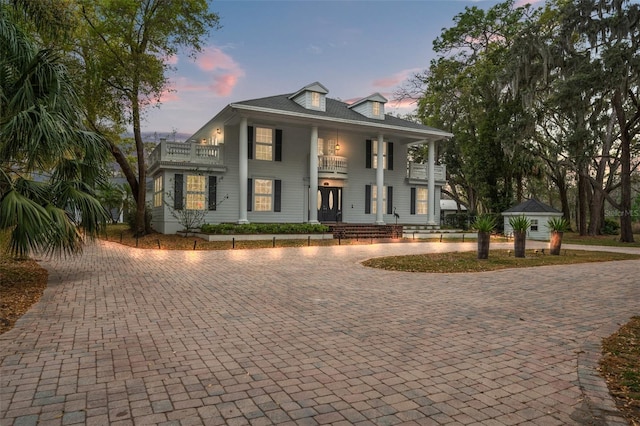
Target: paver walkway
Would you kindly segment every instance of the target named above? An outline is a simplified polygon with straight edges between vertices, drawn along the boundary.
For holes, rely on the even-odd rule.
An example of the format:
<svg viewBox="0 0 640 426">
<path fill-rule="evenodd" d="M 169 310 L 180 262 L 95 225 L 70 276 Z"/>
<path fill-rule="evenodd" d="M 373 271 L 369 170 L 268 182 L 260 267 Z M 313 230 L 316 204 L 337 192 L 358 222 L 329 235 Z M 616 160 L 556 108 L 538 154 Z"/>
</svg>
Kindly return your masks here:
<svg viewBox="0 0 640 426">
<path fill-rule="evenodd" d="M 0 425 L 88 425 L 345 424 L 462 424 L 513 425 L 624 424 L 595 370 L 600 340 L 640 311 L 640 260 L 467 274 L 418 274 L 377 270 L 360 266 L 359 261 L 373 256 L 474 248 L 473 243 L 425 243 L 245 250 L 175 252 L 127 248 L 113 243 L 101 242 L 87 248 L 82 258 L 41 262 L 50 272 L 49 285 L 41 301 L 9 332 L 0 337 L 1 387 Z"/>
</svg>

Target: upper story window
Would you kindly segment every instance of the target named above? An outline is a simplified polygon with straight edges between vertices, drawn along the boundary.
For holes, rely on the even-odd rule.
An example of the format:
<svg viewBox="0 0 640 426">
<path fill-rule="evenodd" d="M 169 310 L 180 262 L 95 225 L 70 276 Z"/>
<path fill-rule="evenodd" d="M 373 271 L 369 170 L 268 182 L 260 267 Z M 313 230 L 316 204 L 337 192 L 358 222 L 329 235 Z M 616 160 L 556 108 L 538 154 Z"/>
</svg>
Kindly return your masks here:
<svg viewBox="0 0 640 426">
<path fill-rule="evenodd" d="M 378 160 L 378 144 L 374 142 L 372 146 L 372 168 L 377 168 Z M 387 169 L 388 164 L 387 159 L 388 143 L 384 141 L 383 146 L 383 169 Z"/>
<path fill-rule="evenodd" d="M 320 93 L 316 92 L 311 92 L 311 106 L 315 108 L 320 108 L 321 104 L 321 98 Z"/>
<path fill-rule="evenodd" d="M 255 146 L 255 158 L 258 160 L 262 160 L 273 161 L 273 129 L 269 128 L 256 127 Z"/>
<path fill-rule="evenodd" d="M 378 164 L 378 142 L 375 140 L 366 140 L 366 153 L 365 164 L 366 168 L 377 168 Z M 390 170 L 394 169 L 393 163 L 394 143 L 392 142 L 383 142 L 383 151 L 382 156 L 383 164 L 382 162 L 383 169 Z"/>
<path fill-rule="evenodd" d="M 331 139 L 326 139 L 318 138 L 318 156 L 331 156 L 338 155 L 336 151 L 336 144 L 335 140 Z"/>
</svg>

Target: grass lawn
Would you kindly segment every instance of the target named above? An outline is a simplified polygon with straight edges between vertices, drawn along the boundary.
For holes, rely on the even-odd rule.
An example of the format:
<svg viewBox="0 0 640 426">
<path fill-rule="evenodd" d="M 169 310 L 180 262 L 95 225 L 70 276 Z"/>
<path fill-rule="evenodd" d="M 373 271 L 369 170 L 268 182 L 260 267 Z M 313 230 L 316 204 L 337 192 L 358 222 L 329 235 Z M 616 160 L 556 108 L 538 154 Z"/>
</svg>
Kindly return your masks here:
<svg viewBox="0 0 640 426">
<path fill-rule="evenodd" d="M 531 250 L 526 250 L 525 258 L 515 258 L 510 250 L 491 250 L 487 260 L 478 260 L 476 251 L 466 252 L 434 253 L 415 255 L 382 257 L 369 259 L 362 264 L 371 267 L 389 270 L 413 272 L 450 273 L 481 272 L 512 268 L 529 267 L 551 265 L 559 265 L 620 260 L 640 259 L 640 255 L 617 253 L 574 250 L 562 250 L 560 256 L 553 256 Z"/>
<path fill-rule="evenodd" d="M 576 233 L 570 233 L 568 232 L 563 234 L 563 244 L 575 244 L 594 245 L 609 246 L 632 247 L 640 247 L 640 234 L 634 234 L 634 243 L 621 243 L 619 240 L 619 235 L 615 236 L 613 235 L 591 236 L 581 236 Z"/>
<path fill-rule="evenodd" d="M 509 268 L 633 259 L 637 260 L 640 256 L 616 253 L 563 250 L 561 256 L 544 255 L 528 249 L 524 259 L 516 259 L 506 250 L 492 250 L 487 260 L 476 260 L 476 252 L 452 253 L 391 257 L 372 259 L 363 263 L 368 266 L 394 270 L 418 272 L 478 272 Z M 618 332 L 603 341 L 603 356 L 601 360 L 601 369 L 620 410 L 629 420 L 631 424 L 640 425 L 640 317 L 634 317 L 629 323 L 622 326 Z M 48 273 L 33 260 L 15 260 L 6 255 L 9 234 L 0 232 L 0 334 L 10 330 L 18 319 L 35 303 L 39 300 L 46 286 Z M 194 241 L 197 250 L 219 250 L 231 248 L 231 242 L 208 242 L 196 237 L 185 238 L 175 235 L 152 234 L 136 240 L 124 225 L 109 226 L 103 238 L 134 247 L 158 249 L 173 249 L 194 250 Z M 566 234 L 563 243 L 614 245 L 626 247 L 640 247 L 640 243 L 624 244 L 614 241 L 612 237 L 582 237 Z M 235 248 L 267 248 L 273 246 L 273 241 L 241 241 L 239 236 Z M 308 244 L 307 240 L 283 240 L 277 240 L 277 246 L 304 246 Z M 310 240 L 313 245 L 338 245 L 338 240 Z M 371 240 L 342 240 L 340 244 L 369 244 Z M 443 239 L 443 243 L 461 241 Z M 640 235 L 635 239 L 640 242 Z"/>
</svg>

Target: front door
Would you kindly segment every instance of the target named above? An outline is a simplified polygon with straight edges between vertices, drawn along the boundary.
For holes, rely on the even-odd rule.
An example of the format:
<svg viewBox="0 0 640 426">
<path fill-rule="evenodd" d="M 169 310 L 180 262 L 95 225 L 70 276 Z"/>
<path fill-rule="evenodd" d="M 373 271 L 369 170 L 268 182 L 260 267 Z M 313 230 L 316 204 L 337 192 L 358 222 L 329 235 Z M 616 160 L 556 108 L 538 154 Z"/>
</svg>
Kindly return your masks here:
<svg viewBox="0 0 640 426">
<path fill-rule="evenodd" d="M 319 187 L 318 190 L 317 200 L 318 208 L 318 220 L 321 222 L 341 222 L 341 215 L 342 188 L 338 187 Z"/>
</svg>

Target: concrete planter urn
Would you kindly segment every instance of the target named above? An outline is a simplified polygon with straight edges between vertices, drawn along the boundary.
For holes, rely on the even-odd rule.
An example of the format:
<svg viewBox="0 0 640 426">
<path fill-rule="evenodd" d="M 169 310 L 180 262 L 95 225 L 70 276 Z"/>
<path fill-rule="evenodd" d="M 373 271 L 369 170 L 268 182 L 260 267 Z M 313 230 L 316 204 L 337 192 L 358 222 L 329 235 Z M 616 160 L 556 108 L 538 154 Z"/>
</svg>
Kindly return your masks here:
<svg viewBox="0 0 640 426">
<path fill-rule="evenodd" d="M 490 238 L 491 232 L 494 228 L 496 224 L 496 218 L 485 214 L 485 216 L 479 216 L 475 221 L 472 226 L 476 229 L 478 233 L 477 240 L 478 247 L 477 252 L 477 259 L 488 259 L 490 243 Z"/>
<path fill-rule="evenodd" d="M 509 219 L 509 224 L 513 230 L 514 242 L 514 256 L 517 258 L 525 258 L 525 249 L 527 232 L 532 222 L 526 217 L 523 215 L 521 216 L 514 216 Z"/>
<path fill-rule="evenodd" d="M 569 227 L 569 223 L 566 219 L 562 218 L 552 218 L 547 222 L 548 227 L 551 232 L 550 243 L 550 255 L 560 255 L 561 246 L 563 234 Z"/>
<path fill-rule="evenodd" d="M 490 232 L 480 232 L 479 230 L 477 237 L 477 259 L 488 259 L 489 254 L 490 242 Z"/>
<path fill-rule="evenodd" d="M 526 241 L 527 231 L 514 231 L 514 256 L 517 258 L 524 258 L 525 256 Z"/>
<path fill-rule="evenodd" d="M 563 235 L 564 233 L 560 231 L 552 231 L 550 241 L 550 249 L 549 251 L 551 255 L 560 255 L 561 246 Z"/>
</svg>

